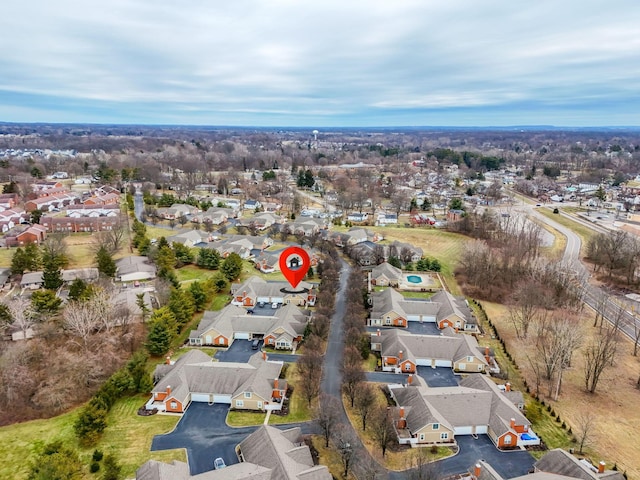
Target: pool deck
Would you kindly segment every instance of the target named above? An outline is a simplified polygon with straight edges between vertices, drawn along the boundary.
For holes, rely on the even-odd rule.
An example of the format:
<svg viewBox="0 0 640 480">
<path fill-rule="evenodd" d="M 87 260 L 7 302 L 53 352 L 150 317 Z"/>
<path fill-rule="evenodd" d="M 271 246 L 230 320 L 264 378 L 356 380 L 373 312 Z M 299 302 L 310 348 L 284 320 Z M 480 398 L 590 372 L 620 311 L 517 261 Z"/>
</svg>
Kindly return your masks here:
<svg viewBox="0 0 640 480">
<path fill-rule="evenodd" d="M 415 273 L 411 272 L 403 275 L 398 284 L 398 289 L 408 291 L 421 291 L 438 290 L 442 288 L 441 284 L 434 275 L 426 272 Z M 415 283 L 408 280 L 409 277 L 418 277 L 422 280 L 418 283 Z"/>
</svg>

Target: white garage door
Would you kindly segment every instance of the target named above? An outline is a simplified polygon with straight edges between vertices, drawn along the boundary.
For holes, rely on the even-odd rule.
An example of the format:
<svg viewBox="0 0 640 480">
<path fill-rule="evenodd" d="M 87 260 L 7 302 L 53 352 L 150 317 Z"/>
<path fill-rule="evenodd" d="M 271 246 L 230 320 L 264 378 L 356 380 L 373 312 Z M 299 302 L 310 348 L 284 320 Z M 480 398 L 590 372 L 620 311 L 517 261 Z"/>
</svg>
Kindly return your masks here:
<svg viewBox="0 0 640 480">
<path fill-rule="evenodd" d="M 447 367 L 451 368 L 452 366 L 452 362 L 448 360 L 444 360 L 440 359 L 441 360 L 436 360 L 436 367 Z"/>
<path fill-rule="evenodd" d="M 221 394 L 215 395 L 214 393 L 213 398 L 214 403 L 231 404 L 231 395 L 219 395 Z"/>
<path fill-rule="evenodd" d="M 419 366 L 431 366 L 432 362 L 432 360 L 430 359 L 416 359 L 416 365 Z"/>
<path fill-rule="evenodd" d="M 249 340 L 250 338 L 250 333 L 246 332 L 235 332 L 234 335 L 234 339 L 240 339 Z"/>
<path fill-rule="evenodd" d="M 270 303 L 269 297 L 257 297 L 257 301 L 258 303 L 262 302 L 266 303 Z"/>
<path fill-rule="evenodd" d="M 482 426 L 478 426 L 477 425 L 475 434 L 487 434 L 488 432 L 488 426 L 484 425 Z"/>
<path fill-rule="evenodd" d="M 473 432 L 473 427 L 471 426 L 461 426 L 459 427 L 455 427 L 454 430 L 454 434 L 457 435 L 471 435 Z"/>
<path fill-rule="evenodd" d="M 199 402 L 208 403 L 210 398 L 210 394 L 200 394 L 192 393 L 191 398 L 192 402 Z"/>
<path fill-rule="evenodd" d="M 284 302 L 284 298 L 282 297 L 272 297 L 272 302 L 276 302 L 280 304 L 283 304 Z"/>
<path fill-rule="evenodd" d="M 408 315 L 407 318 L 408 321 L 419 321 L 420 319 L 420 315 Z"/>
</svg>

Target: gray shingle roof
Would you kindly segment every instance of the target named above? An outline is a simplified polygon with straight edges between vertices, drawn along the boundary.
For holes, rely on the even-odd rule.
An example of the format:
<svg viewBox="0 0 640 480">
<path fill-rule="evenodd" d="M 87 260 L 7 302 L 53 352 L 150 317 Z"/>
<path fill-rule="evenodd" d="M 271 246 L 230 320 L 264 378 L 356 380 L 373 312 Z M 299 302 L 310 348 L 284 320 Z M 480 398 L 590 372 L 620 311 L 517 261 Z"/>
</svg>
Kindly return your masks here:
<svg viewBox="0 0 640 480">
<path fill-rule="evenodd" d="M 261 465 L 272 470 L 271 480 L 331 480 L 332 478 L 326 466 L 314 466 L 308 446 L 292 442 L 293 437 L 300 441 L 300 429 L 296 428 L 289 431 L 282 432 L 277 428 L 269 426 L 262 426 L 239 444 L 239 448 L 245 461 Z"/>
<path fill-rule="evenodd" d="M 156 376 L 169 370 L 160 379 L 151 393 L 165 392 L 170 385 L 173 397 L 184 403 L 188 401 L 189 393 L 204 393 L 230 395 L 234 396 L 243 392 L 252 392 L 270 401 L 273 388 L 273 380 L 279 377 L 283 362 L 272 362 L 263 360 L 261 351 L 250 357 L 249 363 L 221 362 L 213 362 L 209 356 L 198 350 L 191 350 L 181 357 L 170 370 L 165 366 L 160 366 L 156 370 Z"/>
<path fill-rule="evenodd" d="M 607 470 L 602 474 L 593 471 L 574 456 L 566 451 L 561 449 L 553 449 L 546 454 L 534 464 L 535 470 L 549 473 L 553 473 L 564 476 L 583 480 L 595 480 L 599 479 L 616 480 L 623 480 L 623 476 L 621 472 L 611 470 Z"/>
</svg>

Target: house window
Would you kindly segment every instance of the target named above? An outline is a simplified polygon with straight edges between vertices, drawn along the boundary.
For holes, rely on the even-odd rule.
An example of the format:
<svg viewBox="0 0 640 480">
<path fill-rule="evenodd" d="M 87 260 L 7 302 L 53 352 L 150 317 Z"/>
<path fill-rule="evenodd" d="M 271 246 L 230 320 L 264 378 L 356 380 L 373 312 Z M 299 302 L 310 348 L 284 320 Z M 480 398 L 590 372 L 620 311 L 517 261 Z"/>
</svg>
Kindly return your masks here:
<svg viewBox="0 0 640 480">
<path fill-rule="evenodd" d="M 421 433 L 419 436 L 419 440 L 422 441 L 426 440 L 425 439 L 425 435 Z"/>
<path fill-rule="evenodd" d="M 257 407 L 258 409 L 262 409 L 263 407 L 263 403 L 262 401 L 258 401 L 257 403 Z"/>
<path fill-rule="evenodd" d="M 482 371 L 483 370 L 483 366 L 484 365 L 480 364 L 478 366 L 478 371 Z"/>
<path fill-rule="evenodd" d="M 467 362 L 473 362 L 473 357 L 471 356 L 467 356 Z"/>
<path fill-rule="evenodd" d="M 236 408 L 240 408 L 244 407 L 244 403 L 243 400 L 236 400 L 235 405 L 236 403 Z"/>
<path fill-rule="evenodd" d="M 385 319 L 385 323 L 386 325 L 390 325 L 391 324 L 391 320 L 390 316 L 387 316 Z"/>
<path fill-rule="evenodd" d="M 440 438 L 442 440 L 448 440 L 448 433 L 441 433 Z"/>
<path fill-rule="evenodd" d="M 511 435 L 507 435 L 506 437 L 505 435 L 504 441 L 505 445 L 510 445 L 512 443 L 512 439 Z"/>
<path fill-rule="evenodd" d="M 171 402 L 170 403 L 170 408 L 173 409 L 177 409 L 177 402 L 173 401 Z"/>
<path fill-rule="evenodd" d="M 251 392 L 244 392 L 244 398 L 248 398 L 247 399 L 251 398 Z"/>
<path fill-rule="evenodd" d="M 466 370 L 466 364 L 464 363 L 460 363 L 458 367 L 459 370 Z"/>
<path fill-rule="evenodd" d="M 405 369 L 406 371 L 410 371 L 412 367 L 413 366 L 409 363 L 406 363 L 405 365 Z"/>
<path fill-rule="evenodd" d="M 434 423 L 432 427 L 433 430 L 439 430 L 439 425 L 438 423 Z"/>
</svg>

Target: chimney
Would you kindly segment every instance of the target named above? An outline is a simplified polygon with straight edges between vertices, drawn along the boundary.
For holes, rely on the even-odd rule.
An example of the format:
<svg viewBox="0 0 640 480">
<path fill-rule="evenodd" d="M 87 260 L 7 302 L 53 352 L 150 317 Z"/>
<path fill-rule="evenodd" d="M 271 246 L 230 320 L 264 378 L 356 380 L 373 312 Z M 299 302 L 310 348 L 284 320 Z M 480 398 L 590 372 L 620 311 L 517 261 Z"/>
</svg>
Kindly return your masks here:
<svg viewBox="0 0 640 480">
<path fill-rule="evenodd" d="M 274 390 L 278 390 L 278 378 L 275 378 L 274 381 Z"/>
<path fill-rule="evenodd" d="M 476 463 L 474 467 L 474 470 L 473 475 L 476 479 L 479 478 L 479 477 L 481 473 L 481 465 L 478 463 Z"/>
<path fill-rule="evenodd" d="M 378 328 L 376 333 L 378 337 L 382 335 L 381 334 L 380 328 L 379 330 Z"/>
<path fill-rule="evenodd" d="M 511 385 L 508 381 L 505 385 L 505 390 L 506 392 L 510 392 L 511 390 Z"/>
<path fill-rule="evenodd" d="M 171 365 L 171 357 L 169 354 L 166 358 L 165 363 L 167 365 Z"/>
<path fill-rule="evenodd" d="M 598 465 L 598 473 L 601 474 L 605 472 L 605 469 L 606 465 L 604 461 L 600 461 Z"/>
<path fill-rule="evenodd" d="M 516 419 L 512 418 L 510 420 L 510 428 L 515 428 L 515 420 Z"/>
<path fill-rule="evenodd" d="M 490 356 L 486 355 L 485 356 L 485 360 L 489 366 L 490 364 L 491 366 L 491 361 Z"/>
<path fill-rule="evenodd" d="M 400 407 L 399 411 L 399 415 L 401 419 L 404 419 L 405 417 L 405 411 L 404 407 Z"/>
<path fill-rule="evenodd" d="M 489 356 L 490 354 L 490 350 L 489 346 L 486 346 L 485 349 L 485 356 Z"/>
<path fill-rule="evenodd" d="M 168 398 L 171 394 L 171 387 L 169 384 L 166 388 L 167 396 Z"/>
<path fill-rule="evenodd" d="M 408 384 L 411 385 L 413 380 L 413 375 L 411 374 L 409 374 L 407 381 Z"/>
<path fill-rule="evenodd" d="M 402 360 L 403 356 L 403 352 L 401 349 L 398 354 L 399 361 L 400 360 Z"/>
<path fill-rule="evenodd" d="M 262 351 L 262 357 L 265 362 L 267 359 L 267 353 L 264 351 Z"/>
<path fill-rule="evenodd" d="M 246 297 L 247 296 L 247 292 L 245 291 L 243 291 L 243 297 Z"/>
</svg>

